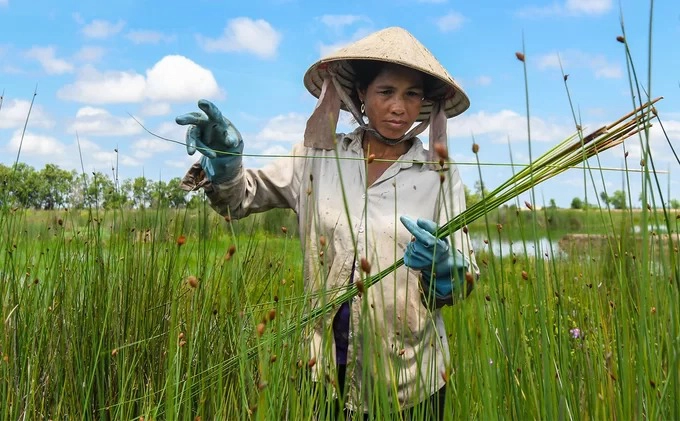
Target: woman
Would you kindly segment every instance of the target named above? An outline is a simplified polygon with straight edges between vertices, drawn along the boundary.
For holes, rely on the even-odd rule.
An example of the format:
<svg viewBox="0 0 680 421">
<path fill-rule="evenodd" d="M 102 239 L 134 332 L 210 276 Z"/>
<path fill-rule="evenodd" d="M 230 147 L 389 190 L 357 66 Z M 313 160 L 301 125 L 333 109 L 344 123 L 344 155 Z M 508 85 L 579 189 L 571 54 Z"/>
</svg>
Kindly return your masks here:
<svg viewBox="0 0 680 421">
<path fill-rule="evenodd" d="M 334 378 L 348 410 L 369 413 L 377 400 L 390 402 L 397 412 L 431 407 L 440 416 L 446 372 L 450 367 L 447 338 L 439 308 L 467 295 L 478 273 L 467 235 L 461 231 L 444 240 L 433 237 L 436 227 L 465 209 L 463 185 L 455 165 L 446 162 L 446 120 L 470 107 L 466 95 L 425 47 L 402 28 L 388 28 L 366 37 L 313 64 L 303 77 L 306 88 L 319 100 L 307 123 L 303 143 L 295 146 L 290 157 L 275 161 L 261 169 L 244 169 L 241 164 L 243 142 L 237 129 L 209 101 L 198 101 L 204 113 L 193 112 L 176 118 L 178 123 L 191 125 L 187 132 L 187 151 L 192 154 L 198 149 L 204 154 L 183 178 L 186 189 L 204 188 L 213 208 L 222 215 L 238 218 L 273 208 L 291 208 L 297 213 L 303 250 L 305 287 L 315 298 L 317 305 L 335 297 L 348 285 L 391 265 L 402 256 L 406 264 L 315 325 L 309 341 L 310 358 L 316 359 L 312 374 L 314 379 Z M 359 126 L 350 134 L 335 134 L 340 108 L 352 113 Z M 429 151 L 416 136 L 429 126 Z"/>
</svg>

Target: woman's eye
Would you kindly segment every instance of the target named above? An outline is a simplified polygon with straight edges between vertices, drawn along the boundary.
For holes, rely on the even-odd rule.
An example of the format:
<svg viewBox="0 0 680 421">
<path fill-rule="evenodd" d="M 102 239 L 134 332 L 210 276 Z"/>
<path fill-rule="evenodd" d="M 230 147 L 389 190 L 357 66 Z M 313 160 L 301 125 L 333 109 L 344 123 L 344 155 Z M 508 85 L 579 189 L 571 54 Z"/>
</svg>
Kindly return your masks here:
<svg viewBox="0 0 680 421">
<path fill-rule="evenodd" d="M 382 90 L 378 92 L 380 93 L 378 94 L 385 95 L 390 95 L 394 92 L 391 90 Z"/>
<path fill-rule="evenodd" d="M 423 98 L 423 94 L 419 92 L 413 91 L 408 92 L 408 94 L 411 97 Z"/>
</svg>

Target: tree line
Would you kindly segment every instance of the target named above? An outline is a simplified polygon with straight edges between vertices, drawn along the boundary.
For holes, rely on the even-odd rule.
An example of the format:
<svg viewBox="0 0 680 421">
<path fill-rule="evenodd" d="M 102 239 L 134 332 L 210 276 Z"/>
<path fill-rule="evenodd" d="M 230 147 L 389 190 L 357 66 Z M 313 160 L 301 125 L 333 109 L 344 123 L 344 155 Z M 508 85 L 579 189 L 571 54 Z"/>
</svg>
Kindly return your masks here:
<svg viewBox="0 0 680 421">
<path fill-rule="evenodd" d="M 189 195 L 179 187 L 181 180 L 178 176 L 168 181 L 154 181 L 142 176 L 122 181 L 100 172 L 85 173 L 80 174 L 74 170 L 69 171 L 61 168 L 54 164 L 47 164 L 40 171 L 23 162 L 10 167 L 0 164 L 0 205 L 7 206 L 48 210 L 67 207 L 76 209 L 93 207 L 102 208 L 133 208 L 168 207 L 177 208 L 194 205 L 201 200 L 200 195 Z"/>
<path fill-rule="evenodd" d="M 100 172 L 78 174 L 75 170 L 67 171 L 54 164 L 46 164 L 44 168 L 37 170 L 22 162 L 10 167 L 0 164 L 0 205 L 47 210 L 67 207 L 76 209 L 93 207 L 102 208 L 146 208 L 169 207 L 173 208 L 192 207 L 200 203 L 202 195 L 188 194 L 180 188 L 181 179 L 176 177 L 166 181 L 154 181 L 142 176 L 121 181 Z M 618 190 L 609 195 L 604 192 L 600 194 L 601 203 L 616 209 L 625 209 L 629 206 L 624 191 Z M 483 182 L 476 181 L 473 190 L 464 185 L 467 207 L 479 202 L 489 193 Z M 569 206 L 573 209 L 583 209 L 594 206 L 575 196 Z M 680 200 L 672 199 L 668 204 L 670 208 L 680 209 Z M 550 199 L 550 208 L 556 208 L 555 200 Z"/>
</svg>

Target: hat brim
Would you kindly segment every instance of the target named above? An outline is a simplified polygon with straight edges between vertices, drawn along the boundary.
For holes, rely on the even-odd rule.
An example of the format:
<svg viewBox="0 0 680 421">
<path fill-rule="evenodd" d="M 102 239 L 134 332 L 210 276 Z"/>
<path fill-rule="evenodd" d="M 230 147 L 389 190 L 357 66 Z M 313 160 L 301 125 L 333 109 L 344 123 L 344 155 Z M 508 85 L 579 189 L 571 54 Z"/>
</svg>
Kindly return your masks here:
<svg viewBox="0 0 680 421">
<path fill-rule="evenodd" d="M 338 81 L 350 97 L 355 88 L 355 79 L 354 72 L 350 63 L 353 60 L 370 60 L 398 64 L 421 72 L 431 77 L 434 85 L 426 93 L 426 97 L 416 121 L 423 121 L 428 120 L 433 106 L 433 101 L 444 101 L 444 110 L 447 118 L 451 118 L 460 114 L 467 110 L 470 106 L 469 98 L 458 84 L 447 74 L 438 74 L 420 66 L 415 66 L 411 63 L 390 59 L 384 59 L 366 56 L 366 57 L 355 56 L 346 58 L 336 57 L 322 59 L 313 64 L 306 72 L 303 79 L 304 86 L 314 97 L 319 98 L 324 79 L 328 76 L 329 66 L 333 66 Z M 343 102 L 341 109 L 349 111 Z"/>
</svg>

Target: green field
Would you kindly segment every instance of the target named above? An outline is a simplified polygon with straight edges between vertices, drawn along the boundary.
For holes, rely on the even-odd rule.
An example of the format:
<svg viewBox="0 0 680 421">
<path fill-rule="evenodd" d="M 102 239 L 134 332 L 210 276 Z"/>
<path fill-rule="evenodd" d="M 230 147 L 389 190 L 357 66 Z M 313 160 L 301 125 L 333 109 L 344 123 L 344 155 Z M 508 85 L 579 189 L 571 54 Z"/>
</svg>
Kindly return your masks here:
<svg viewBox="0 0 680 421">
<path fill-rule="evenodd" d="M 279 334 L 308 311 L 301 280 L 301 257 L 292 214 L 282 211 L 229 224 L 209 209 L 187 211 L 151 210 L 129 211 L 43 211 L 5 210 L 0 218 L 2 321 L 0 325 L 0 394 L 2 419 L 192 419 L 198 415 L 202 419 L 311 419 L 315 396 L 304 370 L 310 362 L 302 358 L 304 326 L 286 335 Z M 530 254 L 492 255 L 483 248 L 475 251 L 483 274 L 473 294 L 465 301 L 444 310 L 452 354 L 447 411 L 460 419 L 680 419 L 680 340 L 677 240 L 638 242 L 629 234 L 627 220 L 655 219 L 656 213 L 554 210 L 553 219 L 578 218 L 581 227 L 590 226 L 589 219 L 608 218 L 612 242 L 560 258 L 543 249 L 536 260 Z M 510 238 L 532 248 L 533 225 L 524 224 L 524 211 L 514 212 L 500 231 L 496 220 L 472 225 L 471 234 L 482 232 L 490 245 Z M 536 220 L 546 220 L 547 211 L 535 211 Z M 672 215 L 673 231 L 678 231 L 678 216 Z M 386 412 L 393 403 L 383 402 Z"/>
</svg>

